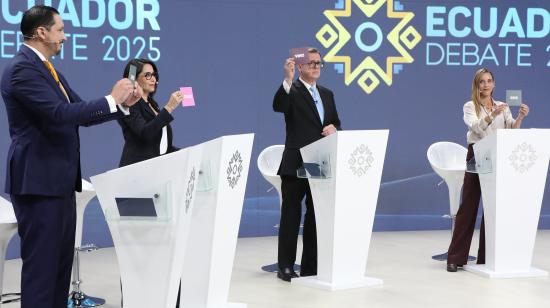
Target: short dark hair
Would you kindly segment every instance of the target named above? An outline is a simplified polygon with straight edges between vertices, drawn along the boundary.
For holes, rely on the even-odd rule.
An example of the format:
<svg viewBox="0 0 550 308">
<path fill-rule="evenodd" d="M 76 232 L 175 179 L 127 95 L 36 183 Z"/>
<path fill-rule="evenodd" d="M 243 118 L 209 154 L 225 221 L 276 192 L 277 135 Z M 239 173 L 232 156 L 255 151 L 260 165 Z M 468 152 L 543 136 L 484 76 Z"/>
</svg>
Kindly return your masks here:
<svg viewBox="0 0 550 308">
<path fill-rule="evenodd" d="M 148 64 L 152 66 L 153 70 L 156 74 L 156 81 L 158 82 L 160 79 L 158 71 L 156 64 L 152 61 L 148 59 L 142 58 L 136 58 L 138 59 L 133 59 L 129 61 L 125 67 L 123 74 L 123 78 L 128 78 L 129 76 L 129 72 L 131 64 L 132 65 L 136 66 L 136 78 L 143 70 L 144 64 Z M 154 92 L 150 94 L 150 97 L 154 97 L 153 96 L 155 92 Z"/>
<path fill-rule="evenodd" d="M 308 50 L 309 53 L 315 53 L 319 54 L 319 55 L 322 59 L 322 55 L 318 49 L 313 47 L 309 47 Z"/>
<path fill-rule="evenodd" d="M 39 27 L 44 27 L 49 30 L 55 23 L 54 15 L 59 15 L 59 12 L 54 8 L 49 6 L 41 5 L 36 5 L 24 12 L 21 22 L 20 27 L 21 31 L 25 40 L 34 38 L 35 30 Z"/>
</svg>

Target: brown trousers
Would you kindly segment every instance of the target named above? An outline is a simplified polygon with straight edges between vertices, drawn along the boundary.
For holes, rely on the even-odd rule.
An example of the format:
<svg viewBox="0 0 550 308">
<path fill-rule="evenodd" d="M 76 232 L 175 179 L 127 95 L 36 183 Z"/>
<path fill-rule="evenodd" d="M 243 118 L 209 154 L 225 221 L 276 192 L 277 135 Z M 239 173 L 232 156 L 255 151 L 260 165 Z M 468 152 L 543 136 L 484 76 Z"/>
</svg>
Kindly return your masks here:
<svg viewBox="0 0 550 308">
<path fill-rule="evenodd" d="M 463 265 L 467 263 L 470 248 L 476 221 L 481 195 L 481 189 L 478 174 L 466 172 L 464 177 L 464 181 L 462 193 L 462 201 L 456 216 L 455 225 L 451 243 L 448 250 L 447 264 L 452 264 Z M 480 231 L 479 246 L 477 260 L 477 264 L 485 264 L 485 238 L 484 217 L 482 216 Z M 474 157 L 473 144 L 468 145 L 467 161 Z"/>
</svg>

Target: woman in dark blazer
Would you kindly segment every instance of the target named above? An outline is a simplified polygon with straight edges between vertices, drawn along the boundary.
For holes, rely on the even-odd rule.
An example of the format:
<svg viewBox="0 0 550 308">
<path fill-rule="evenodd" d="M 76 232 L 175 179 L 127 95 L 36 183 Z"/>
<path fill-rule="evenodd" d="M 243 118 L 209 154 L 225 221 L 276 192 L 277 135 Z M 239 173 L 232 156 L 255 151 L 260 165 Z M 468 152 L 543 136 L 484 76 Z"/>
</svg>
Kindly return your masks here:
<svg viewBox="0 0 550 308">
<path fill-rule="evenodd" d="M 142 99 L 130 107 L 130 114 L 127 116 L 118 120 L 122 130 L 125 142 L 119 165 L 121 167 L 179 150 L 172 145 L 172 130 L 169 124 L 174 118 L 171 114 L 180 104 L 183 99 L 183 96 L 180 91 L 172 93 L 166 105 L 161 109 L 153 98 L 159 81 L 159 75 L 156 65 L 151 61 L 147 59 L 133 59 L 126 66 L 124 72 L 124 77 L 128 78 L 131 65 L 137 66 L 136 81 L 143 89 L 143 94 Z"/>
<path fill-rule="evenodd" d="M 143 94 L 142 99 L 130 107 L 130 115 L 118 120 L 122 130 L 125 142 L 119 166 L 121 167 L 159 156 L 171 152 L 179 150 L 172 145 L 172 130 L 169 124 L 173 119 L 172 112 L 181 104 L 183 97 L 180 91 L 173 92 L 165 106 L 161 109 L 153 98 L 159 81 L 159 76 L 157 67 L 153 62 L 147 59 L 133 59 L 126 66 L 123 74 L 125 78 L 129 77 L 130 65 L 136 66 L 136 81 L 143 89 Z M 179 307 L 179 291 L 176 307 Z M 121 306 L 123 306 L 122 299 Z"/>
</svg>

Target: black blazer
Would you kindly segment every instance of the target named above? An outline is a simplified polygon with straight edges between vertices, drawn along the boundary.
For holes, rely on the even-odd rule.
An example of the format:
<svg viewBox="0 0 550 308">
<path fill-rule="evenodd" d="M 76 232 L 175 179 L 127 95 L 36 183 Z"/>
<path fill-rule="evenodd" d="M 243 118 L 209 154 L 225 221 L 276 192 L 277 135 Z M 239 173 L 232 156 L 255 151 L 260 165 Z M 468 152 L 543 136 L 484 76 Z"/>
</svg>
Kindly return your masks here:
<svg viewBox="0 0 550 308">
<path fill-rule="evenodd" d="M 321 135 L 323 127 L 332 124 L 339 130 L 341 130 L 341 125 L 335 105 L 333 92 L 328 89 L 318 85 L 316 85 L 324 107 L 324 119 L 321 121 L 312 96 L 304 84 L 299 80 L 295 80 L 291 87 L 288 95 L 281 84 L 274 97 L 273 104 L 274 111 L 284 113 L 286 126 L 286 134 L 285 147 L 281 163 L 278 172 L 279 175 L 287 175 L 296 176 L 296 170 L 301 167 L 303 162 L 300 152 L 300 148 L 318 140 L 324 137 Z"/>
<path fill-rule="evenodd" d="M 130 115 L 118 120 L 122 130 L 125 142 L 119 165 L 120 167 L 135 163 L 152 158 L 160 156 L 160 143 L 162 136 L 162 127 L 167 126 L 167 138 L 168 144 L 167 153 L 173 152 L 179 149 L 172 145 L 172 130 L 169 124 L 173 119 L 172 115 L 163 107 L 156 116 L 147 103 L 142 99 L 130 107 Z"/>
</svg>

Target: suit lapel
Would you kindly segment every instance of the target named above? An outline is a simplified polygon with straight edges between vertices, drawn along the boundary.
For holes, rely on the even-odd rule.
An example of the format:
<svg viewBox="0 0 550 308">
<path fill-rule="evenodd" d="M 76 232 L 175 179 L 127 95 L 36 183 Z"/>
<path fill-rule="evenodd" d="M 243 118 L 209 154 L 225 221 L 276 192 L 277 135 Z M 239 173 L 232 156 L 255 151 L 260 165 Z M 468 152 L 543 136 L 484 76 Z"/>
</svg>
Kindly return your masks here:
<svg viewBox="0 0 550 308">
<path fill-rule="evenodd" d="M 71 95 L 71 91 L 68 85 L 68 83 L 64 77 L 58 72 L 57 72 L 60 79 L 60 83 L 62 84 L 64 88 L 67 93 L 68 98 L 71 103 L 74 102 L 74 98 Z M 65 97 L 64 94 L 63 97 Z M 62 90 L 61 92 L 63 93 Z"/>
<path fill-rule="evenodd" d="M 320 117 L 311 94 L 304 84 L 303 84 L 299 79 L 294 82 L 294 85 L 300 93 L 301 93 L 305 100 L 307 105 L 308 105 L 316 119 L 322 124 Z"/>
<path fill-rule="evenodd" d="M 31 60 L 35 62 L 36 66 L 39 70 L 45 77 L 48 82 L 56 92 L 60 98 L 67 101 L 67 98 L 55 80 L 51 72 L 47 68 L 38 55 L 32 50 L 26 46 L 22 45 L 20 50 Z M 59 77 L 59 72 L 58 75 Z"/>
<path fill-rule="evenodd" d="M 151 109 L 151 108 L 147 102 L 144 101 L 146 100 L 141 99 L 140 101 L 142 109 L 144 109 L 146 113 L 150 116 L 149 120 L 155 118 L 155 114 L 154 113 Z"/>
</svg>

